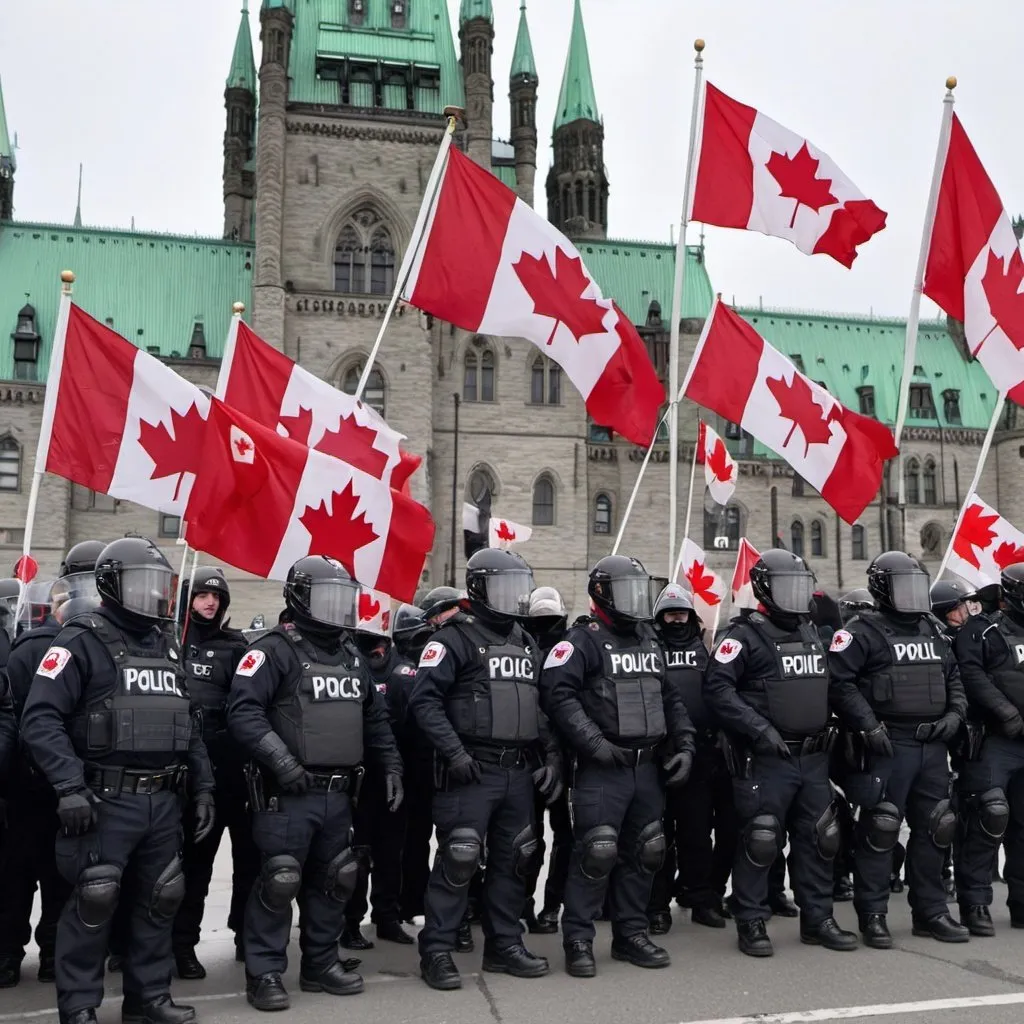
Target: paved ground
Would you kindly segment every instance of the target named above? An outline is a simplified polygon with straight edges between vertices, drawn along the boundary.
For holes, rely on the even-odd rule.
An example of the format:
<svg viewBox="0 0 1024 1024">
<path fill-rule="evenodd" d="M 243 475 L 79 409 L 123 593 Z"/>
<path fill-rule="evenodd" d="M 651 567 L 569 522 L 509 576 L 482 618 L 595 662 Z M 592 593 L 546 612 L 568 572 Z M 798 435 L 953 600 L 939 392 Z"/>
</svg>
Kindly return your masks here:
<svg viewBox="0 0 1024 1024">
<path fill-rule="evenodd" d="M 800 945 L 796 921 L 776 921 L 770 929 L 777 949 L 772 960 L 756 961 L 737 953 L 734 930 L 714 931 L 694 925 L 677 909 L 673 930 L 664 942 L 674 958 L 671 968 L 650 973 L 609 959 L 607 925 L 598 926 L 599 977 L 592 980 L 571 980 L 562 971 L 559 936 L 532 936 L 531 948 L 551 959 L 553 970 L 549 977 L 527 982 L 479 972 L 480 953 L 456 955 L 464 977 L 464 989 L 451 994 L 429 991 L 418 978 L 415 948 L 382 944 L 364 955 L 365 993 L 344 999 L 300 993 L 296 974 L 298 955 L 285 981 L 293 995 L 293 1010 L 268 1020 L 311 1024 L 469 1024 L 532 1024 L 549 1019 L 568 1024 L 623 1024 L 628 1021 L 663 1024 L 794 1024 L 798 1022 L 867 1019 L 886 1024 L 909 1021 L 930 1024 L 1018 1024 L 1024 1017 L 1024 931 L 1010 930 L 1003 886 L 997 884 L 997 937 L 951 946 L 912 937 L 905 897 L 894 897 L 890 920 L 898 948 L 886 953 L 864 949 L 843 955 Z M 228 865 L 222 850 L 199 954 L 210 974 L 204 983 L 174 983 L 175 999 L 196 1004 L 204 1024 L 266 1024 L 268 1016 L 254 1012 L 245 1001 L 243 967 L 234 962 L 231 935 L 225 928 Z M 53 988 L 34 981 L 35 961 L 31 953 L 25 963 L 25 981 L 15 989 L 0 992 L 0 1024 L 56 1024 Z M 119 977 L 111 976 L 100 1024 L 119 1024 Z M 850 903 L 838 907 L 838 919 L 849 928 L 856 923 Z"/>
</svg>

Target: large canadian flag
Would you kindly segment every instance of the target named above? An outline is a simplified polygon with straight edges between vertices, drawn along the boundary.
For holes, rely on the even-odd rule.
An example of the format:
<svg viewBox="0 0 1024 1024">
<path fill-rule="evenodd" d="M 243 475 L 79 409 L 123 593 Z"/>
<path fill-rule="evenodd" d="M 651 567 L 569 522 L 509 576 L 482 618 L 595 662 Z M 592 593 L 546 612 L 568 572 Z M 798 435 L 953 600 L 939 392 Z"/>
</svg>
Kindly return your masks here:
<svg viewBox="0 0 1024 1024">
<path fill-rule="evenodd" d="M 381 590 L 404 602 L 414 598 L 426 556 L 432 547 L 435 526 L 426 508 L 391 488 L 374 474 L 288 438 L 213 399 L 202 445 L 202 461 L 186 511 L 186 539 L 191 546 L 264 578 L 285 579 L 290 565 L 307 554 L 323 554 L 338 560 L 363 586 Z"/>
<path fill-rule="evenodd" d="M 740 541 L 731 587 L 733 608 L 757 608 L 758 602 L 753 593 L 750 578 L 750 572 L 762 556 L 744 536 Z"/>
<path fill-rule="evenodd" d="M 966 340 L 972 355 L 978 359 L 998 389 L 1008 391 L 1011 400 L 1024 404 L 1024 263 L 1012 225 L 997 192 L 958 118 L 953 115 L 922 291 L 952 317 L 963 322 Z"/>
<path fill-rule="evenodd" d="M 71 303 L 65 328 L 57 332 L 51 357 L 47 398 L 40 432 L 37 466 L 90 489 L 173 515 L 183 515 L 197 471 L 204 459 L 203 439 L 210 400 L 199 388 Z"/>
<path fill-rule="evenodd" d="M 714 632 L 720 615 L 722 602 L 726 594 L 725 583 L 715 571 L 707 566 L 707 557 L 703 549 L 689 538 L 685 538 L 681 547 L 675 581 L 690 590 L 693 596 L 695 610 L 705 626 Z"/>
<path fill-rule="evenodd" d="M 698 464 L 704 465 L 706 486 L 714 501 L 720 505 L 726 505 L 736 489 L 736 464 L 719 435 L 701 419 L 699 425 L 696 455 Z"/>
<path fill-rule="evenodd" d="M 391 428 L 373 408 L 316 377 L 260 338 L 242 321 L 236 318 L 228 338 L 218 380 L 217 395 L 230 406 L 282 435 L 341 459 L 400 490 L 423 460 L 400 449 L 400 442 L 404 436 Z"/>
<path fill-rule="evenodd" d="M 706 86 L 699 160 L 690 218 L 704 223 L 751 230 L 789 240 L 805 254 L 825 253 L 849 268 L 858 254 L 856 248 L 884 228 L 887 215 L 872 200 L 868 200 L 827 154 L 802 137 L 755 109 L 730 98 L 709 82 Z"/>
<path fill-rule="evenodd" d="M 999 582 L 1002 570 L 1008 565 L 1024 562 L 1024 534 L 994 509 L 981 500 L 976 494 L 972 494 L 965 503 L 952 538 L 946 567 L 976 588 Z"/>
<path fill-rule="evenodd" d="M 417 252 L 402 296 L 419 308 L 465 330 L 489 335 L 526 338 L 561 367 L 585 400 L 587 411 L 597 424 L 609 428 L 636 444 L 648 445 L 653 437 L 665 395 L 643 342 L 632 323 L 611 300 L 606 299 L 572 243 L 492 175 L 458 151 L 451 148 L 437 198 L 429 212 L 424 240 Z"/>
<path fill-rule="evenodd" d="M 848 522 L 854 524 L 879 490 L 884 462 L 898 454 L 891 432 L 883 424 L 845 408 L 826 390 L 799 372 L 791 361 L 766 342 L 750 324 L 717 299 L 704 327 L 682 389 L 687 398 L 737 424 L 785 459 Z"/>
</svg>

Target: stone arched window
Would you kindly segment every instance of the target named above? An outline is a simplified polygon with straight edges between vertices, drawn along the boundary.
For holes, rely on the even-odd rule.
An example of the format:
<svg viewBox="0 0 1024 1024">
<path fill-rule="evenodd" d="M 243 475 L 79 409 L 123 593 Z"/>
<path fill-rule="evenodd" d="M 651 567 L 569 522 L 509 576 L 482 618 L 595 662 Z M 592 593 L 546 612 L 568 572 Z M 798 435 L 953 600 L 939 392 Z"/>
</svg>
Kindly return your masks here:
<svg viewBox="0 0 1024 1024">
<path fill-rule="evenodd" d="M 558 405 L 561 400 L 561 368 L 555 363 L 543 355 L 539 354 L 534 357 L 530 367 L 530 403 Z"/>
<path fill-rule="evenodd" d="M 389 295 L 394 291 L 395 275 L 395 255 L 390 233 L 385 227 L 380 226 L 374 232 L 370 245 L 370 275 L 369 290 L 371 294 L 382 295 Z"/>
<path fill-rule="evenodd" d="M 478 506 L 489 495 L 492 499 L 498 495 L 497 487 L 494 475 L 487 466 L 477 466 L 471 473 L 467 485 L 466 497 L 469 502 Z"/>
<path fill-rule="evenodd" d="M 823 557 L 825 553 L 824 531 L 822 522 L 818 519 L 811 522 L 811 555 L 814 557 Z"/>
<path fill-rule="evenodd" d="M 804 557 L 804 527 L 801 521 L 793 520 L 791 527 L 791 552 L 800 557 Z"/>
<path fill-rule="evenodd" d="M 21 490 L 21 447 L 15 438 L 8 434 L 0 438 L 0 491 L 17 492 Z"/>
<path fill-rule="evenodd" d="M 934 459 L 930 458 L 925 460 L 922 476 L 922 500 L 925 505 L 933 505 L 937 504 L 937 488 L 936 465 Z"/>
<path fill-rule="evenodd" d="M 860 525 L 855 525 L 852 527 L 851 546 L 851 558 L 855 561 L 861 561 L 867 559 L 866 531 L 864 527 Z"/>
<path fill-rule="evenodd" d="M 485 346 L 478 338 L 465 350 L 464 363 L 463 400 L 467 402 L 493 402 L 495 398 L 495 359 L 493 350 Z"/>
<path fill-rule="evenodd" d="M 915 457 L 907 460 L 904 470 L 905 484 L 905 495 L 907 504 L 918 504 L 921 502 L 920 485 L 920 463 Z"/>
<path fill-rule="evenodd" d="M 533 490 L 532 513 L 532 521 L 534 525 L 554 525 L 555 519 L 555 490 L 553 481 L 548 474 L 542 474 L 535 482 Z"/>
<path fill-rule="evenodd" d="M 386 385 L 383 375 L 380 370 L 374 367 L 369 374 L 362 398 L 366 405 L 375 410 L 383 418 L 386 412 Z M 360 361 L 349 366 L 342 376 L 342 390 L 351 395 L 355 394 L 365 365 L 365 361 Z"/>
<path fill-rule="evenodd" d="M 345 294 L 361 294 L 390 295 L 394 289 L 395 277 L 395 247 L 391 231 L 373 207 L 366 206 L 358 210 L 340 230 L 336 244 L 334 256 L 334 291 Z"/>
<path fill-rule="evenodd" d="M 594 504 L 593 529 L 594 534 L 610 534 L 612 529 L 612 500 L 609 495 L 602 493 L 596 496 Z"/>
</svg>

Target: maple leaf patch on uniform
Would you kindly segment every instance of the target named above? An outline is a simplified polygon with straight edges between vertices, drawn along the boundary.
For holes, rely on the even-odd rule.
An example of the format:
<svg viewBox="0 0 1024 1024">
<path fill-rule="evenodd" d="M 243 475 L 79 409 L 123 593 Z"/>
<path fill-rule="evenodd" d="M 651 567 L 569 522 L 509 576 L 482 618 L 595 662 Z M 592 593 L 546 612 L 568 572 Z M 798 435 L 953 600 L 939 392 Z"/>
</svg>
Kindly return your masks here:
<svg viewBox="0 0 1024 1024">
<path fill-rule="evenodd" d="M 58 646 L 51 646 L 43 657 L 37 669 L 37 674 L 53 680 L 61 673 L 71 657 L 71 653 L 68 649 Z"/>
<path fill-rule="evenodd" d="M 544 663 L 543 668 L 553 667 L 566 664 L 573 654 L 575 650 L 574 646 L 571 642 L 563 640 L 556 644 L 549 653 Z"/>
<path fill-rule="evenodd" d="M 715 655 L 715 660 L 723 664 L 727 664 L 734 660 L 740 654 L 743 646 L 741 642 L 735 639 L 730 638 L 722 641 L 716 650 Z"/>
<path fill-rule="evenodd" d="M 512 265 L 520 281 L 534 303 L 534 312 L 539 315 L 550 317 L 556 321 L 546 344 L 552 345 L 559 323 L 564 324 L 578 343 L 586 335 L 604 333 L 604 318 L 609 309 L 598 304 L 597 299 L 582 296 L 592 283 L 585 272 L 580 257 L 571 257 L 560 247 L 556 247 L 554 271 L 546 254 L 538 258 L 524 252 L 519 261 Z"/>
<path fill-rule="evenodd" d="M 853 640 L 853 635 L 845 629 L 841 629 L 834 633 L 829 649 L 830 652 L 840 652 L 849 647 Z"/>
<path fill-rule="evenodd" d="M 252 650 L 246 653 L 239 664 L 236 670 L 236 675 L 239 676 L 249 677 L 253 676 L 262 665 L 267 657 L 263 651 Z"/>
<path fill-rule="evenodd" d="M 184 473 L 196 473 L 203 457 L 202 446 L 206 420 L 194 401 L 184 415 L 170 408 L 171 430 L 162 422 L 152 424 L 140 419 L 138 442 L 154 462 L 154 467 L 150 474 L 150 479 L 154 480 L 173 476 L 177 477 L 174 496 L 177 501 Z"/>
<path fill-rule="evenodd" d="M 420 668 L 438 665 L 443 660 L 447 653 L 447 648 L 442 644 L 435 641 L 431 641 L 426 646 L 421 654 L 419 665 Z"/>
</svg>

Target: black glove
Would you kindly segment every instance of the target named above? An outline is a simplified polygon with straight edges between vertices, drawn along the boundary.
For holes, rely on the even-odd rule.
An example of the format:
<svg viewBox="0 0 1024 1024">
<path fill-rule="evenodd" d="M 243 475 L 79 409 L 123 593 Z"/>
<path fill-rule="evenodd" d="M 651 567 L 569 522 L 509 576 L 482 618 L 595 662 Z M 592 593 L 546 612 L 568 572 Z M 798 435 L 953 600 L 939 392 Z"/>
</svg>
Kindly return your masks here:
<svg viewBox="0 0 1024 1024">
<path fill-rule="evenodd" d="M 663 767 L 666 774 L 665 786 L 678 786 L 686 782 L 692 769 L 694 757 L 691 751 L 682 751 L 665 760 Z"/>
<path fill-rule="evenodd" d="M 397 773 L 388 773 L 385 778 L 386 790 L 386 801 L 390 812 L 396 812 L 400 807 L 404 798 L 404 789 L 401 775 Z"/>
<path fill-rule="evenodd" d="M 932 742 L 949 743 L 955 738 L 961 726 L 961 719 L 959 715 L 953 712 L 947 712 L 937 721 L 928 725 L 924 738 L 924 742 Z"/>
<path fill-rule="evenodd" d="M 601 742 L 592 752 L 591 757 L 599 766 L 607 768 L 630 766 L 633 762 L 632 753 L 623 748 L 611 743 L 603 737 Z"/>
<path fill-rule="evenodd" d="M 874 729 L 862 733 L 863 742 L 866 749 L 873 754 L 891 758 L 894 752 L 891 741 L 884 724 L 879 724 Z"/>
<path fill-rule="evenodd" d="M 96 806 L 99 801 L 90 789 L 83 788 L 61 796 L 58 801 L 57 812 L 63 835 L 67 837 L 83 835 L 95 826 L 97 818 Z"/>
<path fill-rule="evenodd" d="M 534 784 L 545 800 L 546 804 L 550 805 L 556 802 L 564 790 L 560 770 L 551 764 L 547 764 L 533 772 L 532 779 Z"/>
<path fill-rule="evenodd" d="M 777 756 L 786 760 L 791 759 L 791 753 L 786 743 L 774 726 L 768 725 L 766 729 L 760 733 L 754 743 L 754 748 L 757 753 Z"/>
<path fill-rule="evenodd" d="M 301 794 L 307 792 L 311 783 L 311 778 L 305 767 L 292 757 L 289 762 L 285 761 L 279 762 L 273 770 L 278 783 L 284 792 L 292 794 Z"/>
<path fill-rule="evenodd" d="M 215 801 L 213 791 L 204 791 L 195 796 L 195 811 L 196 825 L 194 833 L 194 840 L 197 844 L 207 837 L 213 829 L 215 822 Z"/>
<path fill-rule="evenodd" d="M 464 785 L 480 783 L 482 776 L 480 765 L 464 750 L 449 761 L 449 776 L 452 781 Z"/>
<path fill-rule="evenodd" d="M 1000 726 L 1000 734 L 1007 738 L 1016 738 L 1020 736 L 1024 733 L 1024 719 L 1019 712 L 1015 711 L 1012 716 L 1003 719 Z"/>
</svg>

